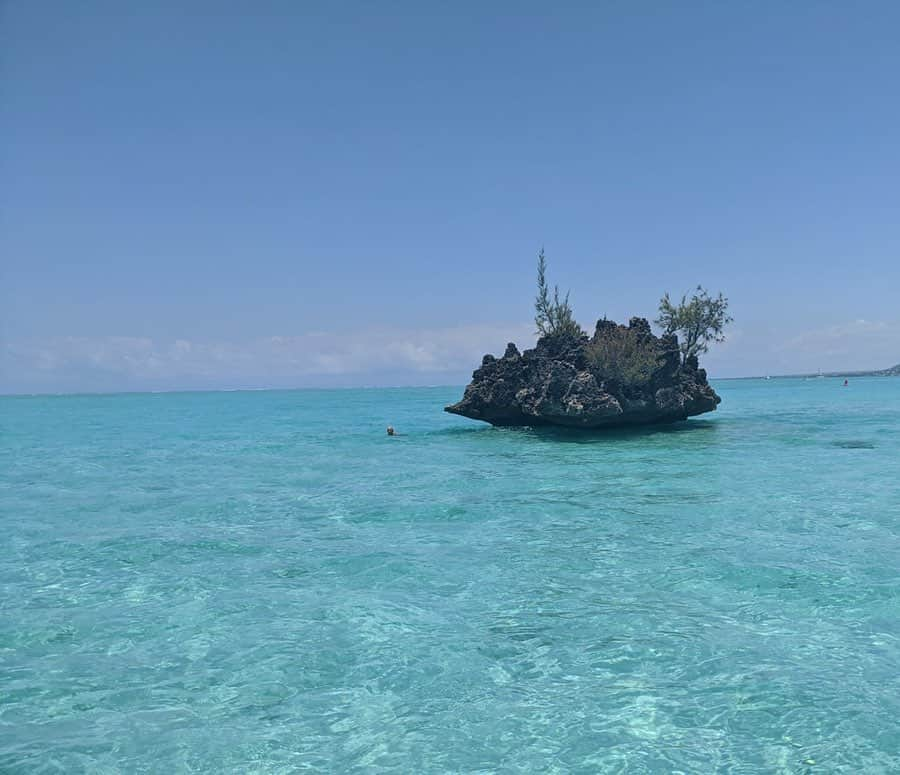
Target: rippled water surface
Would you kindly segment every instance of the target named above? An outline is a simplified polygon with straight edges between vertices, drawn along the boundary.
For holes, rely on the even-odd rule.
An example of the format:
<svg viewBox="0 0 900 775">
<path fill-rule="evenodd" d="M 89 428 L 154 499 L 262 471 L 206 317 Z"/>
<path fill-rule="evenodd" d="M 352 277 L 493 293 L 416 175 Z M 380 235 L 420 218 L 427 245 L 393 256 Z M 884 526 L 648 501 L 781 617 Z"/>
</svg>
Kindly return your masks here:
<svg viewBox="0 0 900 775">
<path fill-rule="evenodd" d="M 592 436 L 492 428 L 441 413 L 459 388 L 4 398 L 0 400 L 0 773 L 584 772 L 635 773 L 898 773 L 900 762 L 900 379 L 855 379 L 847 389 L 832 379 L 719 382 L 720 411 L 668 429 Z M 390 422 L 404 435 L 390 439 L 383 432 Z"/>
</svg>

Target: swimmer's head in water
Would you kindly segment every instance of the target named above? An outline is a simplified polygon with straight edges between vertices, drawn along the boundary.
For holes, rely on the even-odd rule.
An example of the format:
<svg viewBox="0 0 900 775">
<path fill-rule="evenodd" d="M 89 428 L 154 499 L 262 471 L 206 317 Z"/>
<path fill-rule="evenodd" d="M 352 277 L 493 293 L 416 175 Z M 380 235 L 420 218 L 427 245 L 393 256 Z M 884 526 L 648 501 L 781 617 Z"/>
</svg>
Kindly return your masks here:
<svg viewBox="0 0 900 775">
<path fill-rule="evenodd" d="M 388 426 L 387 429 L 387 434 L 392 437 L 395 433 L 394 429 L 392 426 Z"/>
</svg>

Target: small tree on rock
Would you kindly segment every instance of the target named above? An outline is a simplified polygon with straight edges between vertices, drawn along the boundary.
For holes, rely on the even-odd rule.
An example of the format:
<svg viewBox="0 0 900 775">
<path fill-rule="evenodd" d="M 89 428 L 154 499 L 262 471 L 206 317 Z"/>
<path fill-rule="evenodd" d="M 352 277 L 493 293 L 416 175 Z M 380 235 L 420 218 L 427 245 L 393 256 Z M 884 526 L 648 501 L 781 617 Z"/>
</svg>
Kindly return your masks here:
<svg viewBox="0 0 900 775">
<path fill-rule="evenodd" d="M 535 301 L 535 322 L 539 336 L 558 336 L 579 337 L 584 333 L 579 324 L 575 321 L 567 292 L 564 298 L 560 299 L 558 286 L 554 286 L 552 297 L 546 279 L 546 261 L 543 247 L 541 248 L 538 259 L 538 291 Z"/>
<path fill-rule="evenodd" d="M 695 293 L 689 300 L 685 294 L 677 305 L 672 303 L 667 292 L 661 300 L 659 306 L 659 316 L 655 322 L 668 334 L 678 334 L 681 341 L 682 364 L 689 358 L 707 352 L 710 343 L 724 341 L 724 327 L 733 320 L 728 314 L 728 299 L 719 293 L 717 297 L 711 297 L 703 287 L 698 285 Z"/>
</svg>

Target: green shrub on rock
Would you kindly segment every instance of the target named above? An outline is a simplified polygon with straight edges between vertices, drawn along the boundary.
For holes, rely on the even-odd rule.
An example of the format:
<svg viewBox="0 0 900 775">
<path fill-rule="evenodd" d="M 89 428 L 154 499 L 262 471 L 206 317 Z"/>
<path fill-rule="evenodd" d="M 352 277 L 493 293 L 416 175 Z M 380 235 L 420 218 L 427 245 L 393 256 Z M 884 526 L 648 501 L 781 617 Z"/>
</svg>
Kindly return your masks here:
<svg viewBox="0 0 900 775">
<path fill-rule="evenodd" d="M 596 332 L 587 345 L 586 349 L 587 359 L 591 370 L 598 382 L 613 383 L 627 389 L 643 386 L 650 382 L 662 362 L 662 355 L 658 346 L 658 340 L 651 335 L 647 322 L 633 319 L 632 324 L 627 327 L 605 320 L 599 321 Z"/>
</svg>

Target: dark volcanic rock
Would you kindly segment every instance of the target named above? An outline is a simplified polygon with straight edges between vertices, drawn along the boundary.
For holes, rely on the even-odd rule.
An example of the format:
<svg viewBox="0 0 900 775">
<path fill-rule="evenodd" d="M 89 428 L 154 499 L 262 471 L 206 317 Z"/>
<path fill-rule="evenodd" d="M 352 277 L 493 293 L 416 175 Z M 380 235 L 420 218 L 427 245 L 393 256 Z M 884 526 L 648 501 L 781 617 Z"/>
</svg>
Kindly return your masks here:
<svg viewBox="0 0 900 775">
<path fill-rule="evenodd" d="M 565 338 L 542 337 L 534 349 L 520 353 L 513 343 L 508 344 L 502 359 L 485 354 L 481 367 L 475 371 L 461 401 L 444 409 L 448 412 L 502 426 L 525 425 L 530 426 L 555 425 L 589 429 L 594 428 L 673 422 L 714 410 L 721 400 L 707 382 L 706 373 L 692 356 L 682 365 L 677 339 L 674 335 L 654 337 L 645 318 L 632 318 L 627 328 L 606 320 L 599 321 L 593 337 Z M 638 380 L 623 381 L 619 376 L 621 370 L 604 370 L 592 356 L 594 346 L 620 341 L 623 337 L 653 351 L 655 359 L 651 369 Z"/>
</svg>

